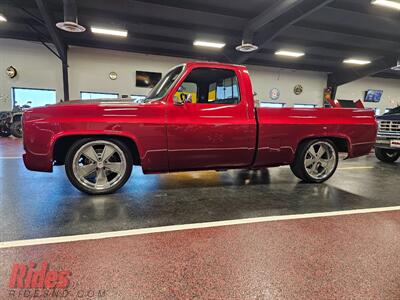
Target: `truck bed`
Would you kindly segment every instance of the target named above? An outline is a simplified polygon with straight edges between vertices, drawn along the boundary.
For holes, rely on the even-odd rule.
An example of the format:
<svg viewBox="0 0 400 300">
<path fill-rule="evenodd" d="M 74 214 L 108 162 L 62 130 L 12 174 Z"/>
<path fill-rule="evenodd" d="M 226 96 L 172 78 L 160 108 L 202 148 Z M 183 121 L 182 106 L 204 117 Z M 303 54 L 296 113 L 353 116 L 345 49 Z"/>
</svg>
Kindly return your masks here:
<svg viewBox="0 0 400 300">
<path fill-rule="evenodd" d="M 376 136 L 377 124 L 373 110 L 340 108 L 256 108 L 258 121 L 258 151 L 254 166 L 274 166 L 284 164 L 289 164 L 293 161 L 296 150 L 300 142 L 307 139 L 319 137 L 330 137 L 342 141 L 343 145 L 339 151 L 348 152 L 348 158 L 356 157 L 368 154 L 375 142 Z"/>
</svg>

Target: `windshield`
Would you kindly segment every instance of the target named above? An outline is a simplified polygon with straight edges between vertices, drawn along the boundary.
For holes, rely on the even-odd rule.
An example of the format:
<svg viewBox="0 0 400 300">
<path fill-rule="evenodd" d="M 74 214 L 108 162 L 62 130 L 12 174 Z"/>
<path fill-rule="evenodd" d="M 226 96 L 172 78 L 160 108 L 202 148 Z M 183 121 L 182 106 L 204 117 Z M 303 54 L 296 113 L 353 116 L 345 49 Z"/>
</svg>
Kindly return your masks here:
<svg viewBox="0 0 400 300">
<path fill-rule="evenodd" d="M 154 87 L 149 93 L 145 100 L 145 102 L 164 97 L 171 86 L 175 81 L 182 71 L 183 70 L 183 66 L 178 66 L 167 73 Z"/>
</svg>

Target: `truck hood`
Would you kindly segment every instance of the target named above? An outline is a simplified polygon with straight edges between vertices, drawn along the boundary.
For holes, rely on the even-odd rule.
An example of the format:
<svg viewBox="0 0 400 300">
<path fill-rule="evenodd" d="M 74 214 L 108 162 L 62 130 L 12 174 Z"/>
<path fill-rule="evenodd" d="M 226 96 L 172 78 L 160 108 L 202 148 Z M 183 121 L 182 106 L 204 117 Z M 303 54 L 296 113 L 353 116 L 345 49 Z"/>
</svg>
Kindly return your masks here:
<svg viewBox="0 0 400 300">
<path fill-rule="evenodd" d="M 44 107 L 50 107 L 68 105 L 94 105 L 103 103 L 108 104 L 113 104 L 113 103 L 117 104 L 121 103 L 122 104 L 127 104 L 138 105 L 141 103 L 135 103 L 130 99 L 126 99 L 120 98 L 118 99 L 103 99 L 83 100 L 73 100 L 62 102 L 61 102 L 54 104 L 47 105 Z"/>
<path fill-rule="evenodd" d="M 88 118 L 96 118 L 100 116 L 115 116 L 116 114 L 125 115 L 129 110 L 132 115 L 134 110 L 137 116 L 143 116 L 145 111 L 153 111 L 154 106 L 159 106 L 163 103 L 162 100 L 153 101 L 145 103 L 135 103 L 130 99 L 97 99 L 95 100 L 76 100 L 63 102 L 55 104 L 32 108 L 28 109 L 24 114 L 24 118 L 26 121 L 41 120 L 47 120 L 51 119 L 56 120 L 67 118 L 79 118 L 83 119 Z M 150 112 L 145 115 L 152 115 Z"/>
<path fill-rule="evenodd" d="M 377 119 L 378 121 L 383 120 L 387 120 L 392 121 L 397 120 L 395 121 L 400 121 L 400 113 L 393 113 L 391 114 L 385 114 L 381 116 L 377 117 Z"/>
</svg>

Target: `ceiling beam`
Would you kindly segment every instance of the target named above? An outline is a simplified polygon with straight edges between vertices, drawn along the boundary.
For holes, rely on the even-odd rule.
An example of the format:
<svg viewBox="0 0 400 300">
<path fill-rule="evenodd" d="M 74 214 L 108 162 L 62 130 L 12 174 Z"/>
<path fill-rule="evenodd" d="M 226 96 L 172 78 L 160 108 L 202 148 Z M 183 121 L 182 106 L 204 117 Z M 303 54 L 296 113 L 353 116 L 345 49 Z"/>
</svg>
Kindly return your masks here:
<svg viewBox="0 0 400 300">
<path fill-rule="evenodd" d="M 64 62 L 64 60 L 66 60 L 67 45 L 65 43 L 61 35 L 58 31 L 55 25 L 55 21 L 54 18 L 50 12 L 45 1 L 46 0 L 35 0 L 40 12 L 50 36 L 52 39 L 52 41 L 56 48 L 58 53 Z"/>
<path fill-rule="evenodd" d="M 62 36 L 59 32 L 55 25 L 56 24 L 54 18 L 46 4 L 44 0 L 36 0 L 36 3 L 53 43 L 57 50 L 59 56 L 62 62 L 63 87 L 64 95 L 64 101 L 69 101 L 69 90 L 68 69 L 68 59 L 67 55 L 68 47 L 64 41 Z"/>
<path fill-rule="evenodd" d="M 398 13 L 396 10 L 392 10 L 382 7 L 371 5 L 371 1 L 363 1 L 361 4 L 360 1 L 337 0 L 327 6 L 330 8 L 337 9 L 337 10 L 346 11 L 357 14 L 371 16 L 371 17 L 384 19 L 396 22 L 398 22 Z"/>
<path fill-rule="evenodd" d="M 213 1 L 209 2 L 205 1 L 197 2 L 177 0 L 168 0 L 168 6 L 186 9 L 191 10 L 201 11 L 203 12 L 231 16 L 243 18 L 248 18 L 252 16 L 247 12 L 242 10 L 236 9 L 230 6 L 223 2 L 219 5 L 218 1 Z M 137 0 L 136 2 L 152 3 L 154 4 L 163 5 L 167 4 L 165 0 Z"/>
<path fill-rule="evenodd" d="M 295 6 L 293 2 L 289 7 L 289 2 L 286 3 L 288 9 L 282 13 L 282 9 L 275 8 L 277 11 L 271 11 L 271 15 L 264 15 L 265 19 L 270 21 L 264 24 L 260 30 L 254 34 L 253 43 L 260 48 L 271 41 L 283 31 L 293 24 L 304 18 L 324 6 L 333 1 L 334 0 L 304 0 L 302 1 L 297 1 Z M 255 54 L 253 53 L 238 54 L 232 59 L 236 63 L 243 63 Z M 257 21 L 257 25 L 261 24 L 261 21 Z"/>
<path fill-rule="evenodd" d="M 382 33 L 376 33 L 369 31 L 362 30 L 351 27 L 346 26 L 342 26 L 338 24 L 330 24 L 303 20 L 298 22 L 295 26 L 300 28 L 304 28 L 313 30 L 317 30 L 323 33 L 334 33 L 352 37 L 360 38 L 364 38 L 369 40 L 373 39 L 377 41 L 377 42 L 381 41 L 386 42 L 392 42 L 399 43 L 399 35 L 386 34 Z"/>
<path fill-rule="evenodd" d="M 304 0 L 284 0 L 280 1 L 276 1 L 273 5 L 268 7 L 259 14 L 248 21 L 244 28 L 243 33 L 243 41 L 252 43 L 253 34 L 257 31 L 283 14 L 288 12 L 291 9 L 300 4 Z"/>
<path fill-rule="evenodd" d="M 343 53 L 337 56 L 343 58 L 343 54 L 347 53 L 347 54 L 352 56 L 356 54 L 358 56 L 366 56 L 374 58 L 379 58 L 385 56 L 397 55 L 397 51 L 392 49 L 384 49 L 384 50 L 365 48 L 367 47 L 356 46 L 336 43 L 335 41 L 330 42 L 307 39 L 300 37 L 296 38 L 292 36 L 280 36 L 273 40 L 283 44 L 288 44 L 304 48 L 315 48 L 322 51 L 319 53 L 324 53 L 325 49 L 329 51 L 330 50 Z"/>
<path fill-rule="evenodd" d="M 354 67 L 349 69 L 345 69 L 337 72 L 332 73 L 328 75 L 328 87 L 336 87 L 356 80 L 365 77 L 373 75 L 377 73 L 382 72 L 391 68 L 392 67 L 397 65 L 398 56 L 391 56 L 389 57 L 385 57 L 378 59 L 374 61 L 370 64 L 365 66 Z"/>
</svg>

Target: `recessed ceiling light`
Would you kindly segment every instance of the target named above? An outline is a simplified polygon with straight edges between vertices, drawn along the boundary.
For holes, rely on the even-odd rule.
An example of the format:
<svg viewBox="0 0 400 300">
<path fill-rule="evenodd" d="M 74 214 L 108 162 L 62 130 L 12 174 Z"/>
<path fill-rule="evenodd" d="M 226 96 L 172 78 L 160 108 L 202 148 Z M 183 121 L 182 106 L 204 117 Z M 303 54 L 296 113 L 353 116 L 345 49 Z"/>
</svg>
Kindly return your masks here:
<svg viewBox="0 0 400 300">
<path fill-rule="evenodd" d="M 284 50 L 280 50 L 275 52 L 275 55 L 281 56 L 298 57 L 304 56 L 306 54 L 303 52 L 299 52 Z"/>
<path fill-rule="evenodd" d="M 91 27 L 91 31 L 94 33 L 109 35 L 125 37 L 127 37 L 128 33 L 126 30 L 116 30 L 101 28 L 95 27 Z"/>
<path fill-rule="evenodd" d="M 201 41 L 196 40 L 193 44 L 195 46 L 205 47 L 216 48 L 220 49 L 224 47 L 225 47 L 225 43 L 217 43 L 213 42 Z"/>
<path fill-rule="evenodd" d="M 376 5 L 383 6 L 395 9 L 399 9 L 400 11 L 400 2 L 396 1 L 384 0 L 373 0 L 371 3 L 371 4 Z"/>
<path fill-rule="evenodd" d="M 7 22 L 7 20 L 4 16 L 0 14 L 0 22 Z"/>
<path fill-rule="evenodd" d="M 372 62 L 369 60 L 356 59 L 350 58 L 351 59 L 347 59 L 343 60 L 343 63 L 348 64 L 364 65 L 369 64 Z"/>
</svg>

